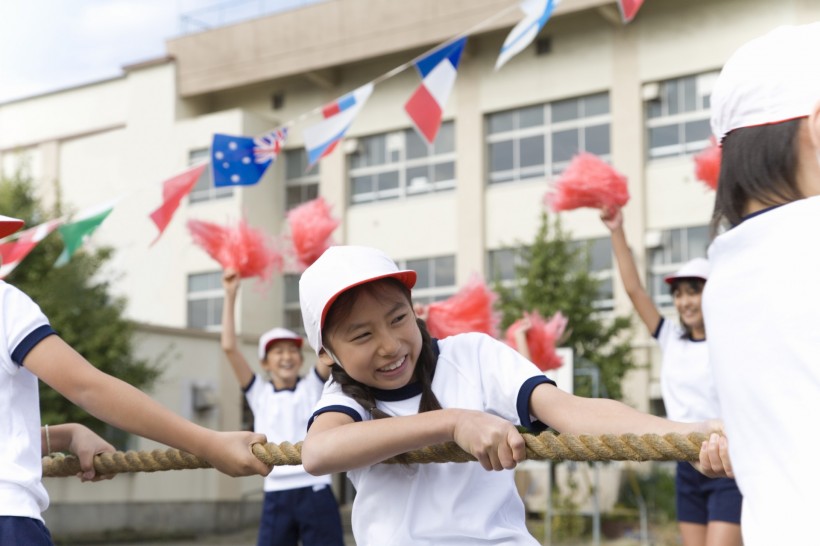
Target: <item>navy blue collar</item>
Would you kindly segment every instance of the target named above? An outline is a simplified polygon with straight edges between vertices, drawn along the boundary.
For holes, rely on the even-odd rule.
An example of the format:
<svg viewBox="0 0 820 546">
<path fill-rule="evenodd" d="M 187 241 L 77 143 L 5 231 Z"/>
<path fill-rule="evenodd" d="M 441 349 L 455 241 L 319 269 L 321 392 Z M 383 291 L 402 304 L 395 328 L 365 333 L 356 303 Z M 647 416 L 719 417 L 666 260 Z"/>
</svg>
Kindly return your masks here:
<svg viewBox="0 0 820 546">
<path fill-rule="evenodd" d="M 422 392 L 422 386 L 417 380 L 397 389 L 381 389 L 370 387 L 370 390 L 376 400 L 387 402 L 392 402 L 410 399 L 420 395 Z M 435 372 L 435 367 L 439 354 L 438 340 L 434 338 L 431 340 L 435 357 L 435 361 L 433 369 L 433 376 Z"/>
<path fill-rule="evenodd" d="M 287 388 L 278 389 L 275 384 L 273 380 L 270 380 L 271 385 L 272 385 L 275 392 L 295 391 L 298 384 L 301 379 L 301 377 L 297 377 L 296 381 L 293 386 L 294 387 L 289 388 L 285 387 Z"/>
<path fill-rule="evenodd" d="M 740 220 L 740 224 L 750 219 L 775 209 L 781 206 L 786 203 L 782 203 L 780 204 L 774 205 L 757 211 L 744 216 Z"/>
</svg>

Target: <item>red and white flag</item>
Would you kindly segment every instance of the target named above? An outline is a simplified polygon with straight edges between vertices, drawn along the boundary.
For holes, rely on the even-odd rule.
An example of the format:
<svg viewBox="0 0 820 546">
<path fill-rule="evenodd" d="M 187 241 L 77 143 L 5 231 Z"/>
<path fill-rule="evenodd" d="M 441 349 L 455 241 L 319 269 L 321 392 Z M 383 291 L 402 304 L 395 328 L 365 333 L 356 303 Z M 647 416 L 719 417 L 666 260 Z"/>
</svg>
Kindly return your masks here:
<svg viewBox="0 0 820 546">
<path fill-rule="evenodd" d="M 12 272 L 16 267 L 37 245 L 41 241 L 59 226 L 63 223 L 61 219 L 49 221 L 19 233 L 19 235 L 13 240 L 0 244 L 0 256 L 2 259 L 2 264 L 0 267 L 0 278 L 4 278 Z"/>
<path fill-rule="evenodd" d="M 151 244 L 152 246 L 158 240 L 170 222 L 182 199 L 191 192 L 197 181 L 208 164 L 207 162 L 194 166 L 183 172 L 167 180 L 163 184 L 163 204 L 149 215 L 159 230 L 157 237 Z"/>
<path fill-rule="evenodd" d="M 644 2 L 644 0 L 618 0 L 619 9 L 624 23 L 628 23 L 632 21 Z"/>
<path fill-rule="evenodd" d="M 422 79 L 422 83 L 412 95 L 405 105 L 405 110 L 413 122 L 417 130 L 430 144 L 434 142 L 442 121 L 443 110 L 456 80 L 458 66 L 466 41 L 466 37 L 438 49 L 414 63 Z"/>
</svg>

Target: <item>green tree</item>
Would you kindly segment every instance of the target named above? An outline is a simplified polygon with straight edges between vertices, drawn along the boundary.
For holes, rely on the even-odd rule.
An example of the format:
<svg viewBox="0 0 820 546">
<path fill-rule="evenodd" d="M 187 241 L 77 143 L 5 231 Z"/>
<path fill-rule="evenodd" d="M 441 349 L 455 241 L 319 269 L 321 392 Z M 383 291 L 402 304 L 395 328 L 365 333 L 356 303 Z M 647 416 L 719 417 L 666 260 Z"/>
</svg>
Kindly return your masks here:
<svg viewBox="0 0 820 546">
<path fill-rule="evenodd" d="M 622 316 L 602 317 L 594 305 L 601 282 L 589 273 L 589 249 L 571 241 L 557 218 L 551 223 L 545 212 L 533 244 L 519 248 L 521 261 L 516 267 L 516 280 L 513 286 L 504 287 L 498 281 L 495 288 L 499 295 L 499 307 L 502 312 L 502 325 L 505 329 L 526 311 L 537 311 L 545 318 L 559 311 L 567 317 L 569 335 L 566 345 L 575 350 L 576 368 L 592 365 L 600 370 L 602 394 L 617 399 L 621 398 L 621 381 L 625 373 L 634 366 L 630 345 L 623 335 L 631 326 L 630 319 Z M 585 396 L 592 395 L 589 381 L 577 381 L 576 393 Z"/>
<path fill-rule="evenodd" d="M 41 308 L 60 337 L 98 368 L 141 389 L 148 389 L 160 374 L 159 365 L 134 357 L 131 341 L 135 329 L 134 324 L 123 317 L 126 299 L 110 294 L 110 283 L 101 273 L 101 268 L 112 255 L 110 247 L 78 251 L 64 267 L 53 267 L 64 245 L 58 234 L 52 234 L 43 240 L 5 280 L 28 294 Z M 61 215 L 59 204 L 53 211 L 45 211 L 35 196 L 30 178 L 24 167 L 7 179 L 0 180 L 0 214 L 24 219 L 28 228 Z M 41 382 L 40 388 L 42 423 L 53 424 L 71 421 L 85 424 L 122 449 L 126 436 L 120 431 L 115 430 L 90 415 Z"/>
</svg>

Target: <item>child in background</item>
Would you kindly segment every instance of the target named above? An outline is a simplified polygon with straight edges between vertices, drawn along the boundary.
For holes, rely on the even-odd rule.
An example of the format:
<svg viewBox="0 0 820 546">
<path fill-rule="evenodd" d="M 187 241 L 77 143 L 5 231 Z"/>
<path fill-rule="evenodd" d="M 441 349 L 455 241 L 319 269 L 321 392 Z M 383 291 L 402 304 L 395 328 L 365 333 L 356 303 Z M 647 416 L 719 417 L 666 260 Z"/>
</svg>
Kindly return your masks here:
<svg viewBox="0 0 820 546">
<path fill-rule="evenodd" d="M 745 546 L 813 543 L 817 540 L 816 511 L 820 480 L 816 458 L 819 443 L 815 432 L 820 411 L 820 292 L 817 288 L 820 257 L 816 239 L 820 230 L 820 74 L 815 59 L 820 47 L 820 22 L 805 25 L 780 27 L 742 46 L 729 58 L 716 82 L 711 96 L 712 128 L 722 147 L 722 161 L 712 226 L 730 228 L 715 238 L 708 253 L 712 271 L 703 296 L 703 310 L 709 336 L 709 354 L 730 445 L 731 464 L 743 497 L 742 529 Z"/>
<path fill-rule="evenodd" d="M 189 452 L 205 459 L 220 471 L 233 476 L 268 473 L 270 469 L 251 453 L 252 444 L 266 442 L 264 435 L 247 432 L 216 432 L 194 424 L 173 413 L 134 387 L 97 369 L 58 337 L 37 305 L 20 290 L 4 282 L 0 283 L 0 404 L 3 425 L 0 429 L 0 544 L 51 545 L 52 540 L 40 514 L 48 507 L 48 495 L 41 482 L 44 427 L 40 426 L 38 378 L 64 396 L 96 417 L 118 428 Z M 93 479 L 93 469 L 90 465 L 91 456 L 111 447 L 75 428 L 54 427 L 58 431 L 51 448 L 67 448 L 81 456 L 85 479 Z M 0 216 L 0 238 L 9 235 L 22 226 L 22 221 Z"/>
<path fill-rule="evenodd" d="M 710 432 L 718 423 L 680 424 L 642 413 L 614 400 L 581 398 L 562 392 L 532 364 L 511 347 L 485 334 L 462 334 L 434 341 L 414 315 L 410 291 L 416 280 L 415 271 L 399 270 L 390 258 L 374 248 L 338 245 L 327 250 L 300 278 L 300 302 L 308 340 L 322 361 L 332 365 L 333 381 L 327 383 L 316 409 L 301 453 L 307 471 L 319 475 L 346 470 L 357 491 L 352 514 L 354 535 L 358 546 L 428 546 L 498 544 L 538 545 L 525 526 L 524 506 L 516 490 L 511 470 L 526 457 L 524 441 L 515 424 L 541 431 L 546 424 L 559 431 L 590 434 Z M 430 445 L 454 440 L 478 462 L 390 465 L 378 463 L 388 458 Z"/>
<path fill-rule="evenodd" d="M 253 413 L 255 431 L 265 433 L 270 441 L 276 443 L 286 442 L 295 443 L 304 439 L 308 421 L 330 372 L 328 366 L 321 364 L 309 371 L 305 378 L 299 376 L 303 361 L 301 350 L 303 339 L 295 333 L 283 328 L 273 328 L 259 338 L 258 355 L 262 368 L 269 377 L 256 376 L 238 348 L 235 323 L 235 308 L 240 279 L 236 271 L 227 268 L 223 276 L 225 295 L 222 323 L 222 347 Z M 265 479 L 263 510 L 257 542 L 259 546 L 296 546 L 301 539 L 303 546 L 343 546 L 343 532 L 337 503 L 330 486 L 331 476 L 311 476 L 300 466 L 276 466 Z"/>
<path fill-rule="evenodd" d="M 663 279 L 669 286 L 679 318 L 680 325 L 664 319 L 650 296 L 643 287 L 624 233 L 622 211 L 602 211 L 602 221 L 611 232 L 612 246 L 624 287 L 640 319 L 659 344 L 663 355 L 661 371 L 661 388 L 667 416 L 674 421 L 694 422 L 719 416 L 720 410 L 709 360 L 705 329 L 701 306 L 701 295 L 709 274 L 709 263 L 701 257 L 686 263 L 678 272 Z M 683 546 L 703 546 L 715 544 L 728 546 L 741 544 L 740 517 L 742 498 L 735 481 L 729 478 L 710 478 L 701 474 L 688 462 L 679 462 L 676 471 L 676 503 L 678 524 Z"/>
</svg>

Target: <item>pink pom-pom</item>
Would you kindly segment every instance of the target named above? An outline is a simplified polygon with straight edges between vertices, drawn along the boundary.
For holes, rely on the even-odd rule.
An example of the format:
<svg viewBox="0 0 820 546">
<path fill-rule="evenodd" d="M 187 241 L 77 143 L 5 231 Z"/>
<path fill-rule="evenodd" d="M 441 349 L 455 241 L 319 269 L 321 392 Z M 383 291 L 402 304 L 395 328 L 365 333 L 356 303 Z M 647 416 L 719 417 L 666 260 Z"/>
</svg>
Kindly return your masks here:
<svg viewBox="0 0 820 546">
<path fill-rule="evenodd" d="M 591 153 L 583 152 L 576 155 L 555 183 L 554 188 L 545 195 L 545 204 L 550 207 L 553 212 L 572 210 L 583 207 L 588 207 L 606 210 L 623 207 L 629 200 L 626 177 L 617 172 L 612 166 Z"/>
<path fill-rule="evenodd" d="M 699 153 L 694 157 L 696 178 L 704 183 L 713 190 L 717 189 L 720 172 L 721 158 L 721 149 L 714 137 L 712 137 L 710 145 Z"/>
<path fill-rule="evenodd" d="M 290 236 L 299 270 L 303 270 L 315 262 L 332 243 L 331 235 L 340 223 L 338 219 L 331 217 L 330 208 L 321 196 L 291 210 L 286 214 L 290 230 Z"/>
<path fill-rule="evenodd" d="M 242 278 L 257 277 L 264 281 L 268 280 L 274 271 L 281 271 L 284 263 L 283 256 L 273 247 L 271 242 L 263 233 L 248 226 L 244 220 L 240 220 L 235 226 L 221 226 L 210 222 L 195 220 L 189 220 L 187 225 L 195 244 L 202 248 L 225 269 L 234 269 Z"/>
<path fill-rule="evenodd" d="M 476 274 L 465 286 L 454 295 L 446 300 L 431 303 L 423 307 L 421 315 L 426 315 L 425 320 L 431 336 L 440 339 L 460 333 L 475 332 L 482 332 L 497 338 L 500 317 L 493 309 L 497 296 Z"/>
<path fill-rule="evenodd" d="M 526 334 L 526 339 L 531 361 L 542 371 L 557 369 L 564 363 L 561 358 L 556 352 L 556 346 L 560 341 L 566 328 L 568 320 L 560 312 L 556 312 L 547 322 L 536 312 L 528 313 L 524 312 L 524 318 L 513 323 L 507 330 L 505 337 L 506 343 L 517 349 L 516 334 L 522 325 L 522 321 L 526 320 L 530 321 L 530 327 Z"/>
</svg>

